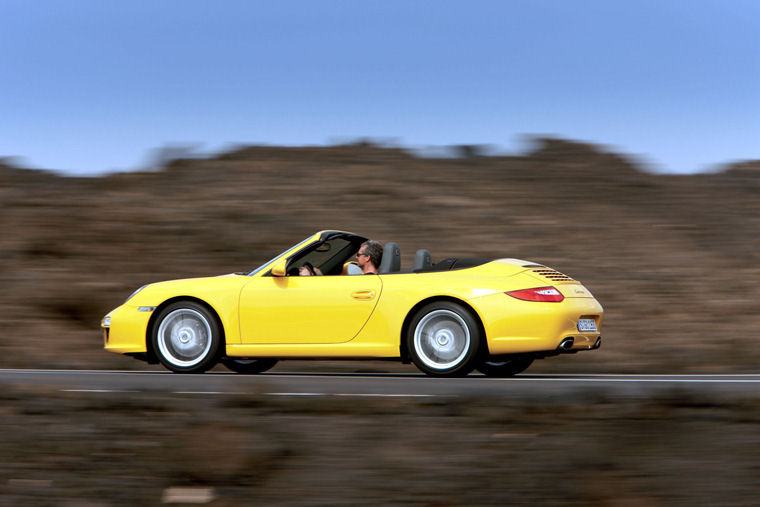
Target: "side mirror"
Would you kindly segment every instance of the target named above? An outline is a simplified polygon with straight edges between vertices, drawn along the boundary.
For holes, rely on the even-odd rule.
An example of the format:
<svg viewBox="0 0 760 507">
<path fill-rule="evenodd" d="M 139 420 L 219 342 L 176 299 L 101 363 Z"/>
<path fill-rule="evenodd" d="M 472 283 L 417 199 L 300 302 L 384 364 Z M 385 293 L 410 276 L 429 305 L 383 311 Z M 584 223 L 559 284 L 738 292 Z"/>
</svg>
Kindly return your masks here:
<svg viewBox="0 0 760 507">
<path fill-rule="evenodd" d="M 287 270 L 286 272 L 287 264 L 287 259 L 280 259 L 274 263 L 271 269 L 272 276 L 279 277 L 283 277 L 287 275 Z"/>
</svg>

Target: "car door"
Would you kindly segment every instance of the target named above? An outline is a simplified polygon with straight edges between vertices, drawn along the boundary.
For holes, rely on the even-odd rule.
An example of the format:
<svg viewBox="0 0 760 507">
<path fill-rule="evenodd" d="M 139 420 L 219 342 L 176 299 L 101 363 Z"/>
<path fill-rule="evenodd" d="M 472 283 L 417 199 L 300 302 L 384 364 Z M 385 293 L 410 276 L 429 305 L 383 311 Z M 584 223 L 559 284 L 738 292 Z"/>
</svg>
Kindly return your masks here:
<svg viewBox="0 0 760 507">
<path fill-rule="evenodd" d="M 357 335 L 369 318 L 378 302 L 382 288 L 381 278 L 377 275 L 335 276 L 291 276 L 283 277 L 265 276 L 255 278 L 241 290 L 239 309 L 242 343 L 257 344 L 341 343 L 349 341 Z"/>
</svg>

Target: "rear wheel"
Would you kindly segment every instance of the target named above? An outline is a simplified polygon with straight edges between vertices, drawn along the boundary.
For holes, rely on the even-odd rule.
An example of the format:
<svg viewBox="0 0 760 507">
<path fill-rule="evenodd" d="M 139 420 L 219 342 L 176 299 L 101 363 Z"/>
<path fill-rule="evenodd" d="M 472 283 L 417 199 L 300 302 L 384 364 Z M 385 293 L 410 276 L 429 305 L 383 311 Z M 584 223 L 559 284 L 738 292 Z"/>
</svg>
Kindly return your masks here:
<svg viewBox="0 0 760 507">
<path fill-rule="evenodd" d="M 414 364 L 423 372 L 432 376 L 464 376 L 473 370 L 480 347 L 481 335 L 477 322 L 470 312 L 461 305 L 450 302 L 434 302 L 420 309 L 411 322 L 407 335 L 407 346 Z"/>
<path fill-rule="evenodd" d="M 266 358 L 259 359 L 245 358 L 235 358 L 229 357 L 222 360 L 223 365 L 232 371 L 239 373 L 252 374 L 261 373 L 270 369 L 275 366 L 278 361 L 276 359 Z"/>
<path fill-rule="evenodd" d="M 490 377 L 507 377 L 515 375 L 524 371 L 533 363 L 534 357 L 518 356 L 506 358 L 485 360 L 476 367 L 478 371 Z"/>
<path fill-rule="evenodd" d="M 151 335 L 153 348 L 160 362 L 167 368 L 175 372 L 188 373 L 198 373 L 203 372 L 213 367 L 217 361 L 219 348 L 222 341 L 220 327 L 215 316 L 205 307 L 196 303 L 188 301 L 181 301 L 169 305 L 159 313 Z"/>
</svg>

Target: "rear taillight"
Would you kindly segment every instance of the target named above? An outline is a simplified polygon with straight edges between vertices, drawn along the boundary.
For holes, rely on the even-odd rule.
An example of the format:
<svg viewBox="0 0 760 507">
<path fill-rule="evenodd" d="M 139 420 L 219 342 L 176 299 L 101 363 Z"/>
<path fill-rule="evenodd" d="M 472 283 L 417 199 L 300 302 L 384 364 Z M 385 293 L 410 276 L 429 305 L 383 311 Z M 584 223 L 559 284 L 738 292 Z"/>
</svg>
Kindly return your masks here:
<svg viewBox="0 0 760 507">
<path fill-rule="evenodd" d="M 514 291 L 506 292 L 506 294 L 517 299 L 535 302 L 560 302 L 564 300 L 564 296 L 554 287 L 551 286 L 545 287 L 526 289 Z"/>
</svg>

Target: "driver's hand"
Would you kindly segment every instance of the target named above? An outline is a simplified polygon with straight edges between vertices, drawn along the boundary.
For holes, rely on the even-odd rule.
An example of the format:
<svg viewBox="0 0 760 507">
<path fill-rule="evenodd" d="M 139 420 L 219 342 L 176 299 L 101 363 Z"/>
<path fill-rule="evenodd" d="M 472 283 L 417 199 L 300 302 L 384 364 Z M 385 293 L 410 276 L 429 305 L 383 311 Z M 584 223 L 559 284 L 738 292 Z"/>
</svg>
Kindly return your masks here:
<svg viewBox="0 0 760 507">
<path fill-rule="evenodd" d="M 311 272 L 309 270 L 306 266 L 301 266 L 299 269 L 299 276 L 311 276 Z"/>
<path fill-rule="evenodd" d="M 320 276 L 323 276 L 323 272 L 317 267 L 314 267 L 315 273 Z"/>
</svg>

